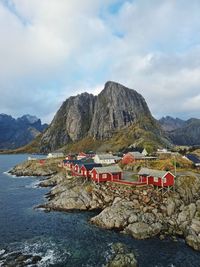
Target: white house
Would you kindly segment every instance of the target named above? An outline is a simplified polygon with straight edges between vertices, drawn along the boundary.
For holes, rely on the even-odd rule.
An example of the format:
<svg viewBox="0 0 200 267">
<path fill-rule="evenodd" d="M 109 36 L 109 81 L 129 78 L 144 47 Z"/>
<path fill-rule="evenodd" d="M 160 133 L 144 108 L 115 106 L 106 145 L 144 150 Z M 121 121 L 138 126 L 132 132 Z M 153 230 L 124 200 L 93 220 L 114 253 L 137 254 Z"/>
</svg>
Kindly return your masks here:
<svg viewBox="0 0 200 267">
<path fill-rule="evenodd" d="M 121 158 L 117 156 L 115 156 L 111 154 L 96 154 L 94 158 L 94 162 L 96 163 L 103 164 L 113 164 L 120 160 Z"/>
<path fill-rule="evenodd" d="M 146 157 L 148 154 L 147 150 L 144 148 L 142 152 L 142 155 Z"/>
<path fill-rule="evenodd" d="M 60 152 L 57 152 L 53 153 L 49 153 L 47 156 L 47 158 L 57 158 L 64 157 L 64 153 Z"/>
</svg>

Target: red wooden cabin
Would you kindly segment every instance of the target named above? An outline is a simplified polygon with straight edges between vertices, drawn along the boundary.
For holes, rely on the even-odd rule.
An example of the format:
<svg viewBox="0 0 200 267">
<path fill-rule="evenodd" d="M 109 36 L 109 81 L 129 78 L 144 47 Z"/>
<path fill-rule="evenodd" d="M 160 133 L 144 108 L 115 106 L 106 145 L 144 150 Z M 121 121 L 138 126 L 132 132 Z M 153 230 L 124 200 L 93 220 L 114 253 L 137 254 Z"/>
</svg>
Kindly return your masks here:
<svg viewBox="0 0 200 267">
<path fill-rule="evenodd" d="M 92 180 L 96 181 L 97 182 L 112 181 L 117 180 L 121 180 L 122 178 L 122 172 L 121 168 L 117 165 L 110 165 L 112 166 L 102 167 L 97 167 L 93 168 L 91 172 L 91 176 Z"/>
<path fill-rule="evenodd" d="M 82 161 L 80 164 L 80 162 L 76 164 L 72 167 L 74 174 L 79 174 L 77 175 L 81 174 L 81 168 L 83 164 Z"/>
<path fill-rule="evenodd" d="M 85 164 L 81 166 L 80 171 L 81 175 L 85 177 L 89 177 L 87 178 L 91 177 L 91 170 L 94 168 L 98 167 L 102 167 L 102 164 L 92 163 L 87 163 L 89 164 Z"/>
<path fill-rule="evenodd" d="M 44 159 L 40 159 L 39 161 L 40 165 L 44 165 L 45 164 L 45 160 Z"/>
<path fill-rule="evenodd" d="M 139 182 L 145 183 L 147 184 L 151 184 L 155 186 L 162 187 L 164 187 L 173 186 L 175 181 L 175 175 L 168 171 L 163 171 L 150 169 L 146 168 L 142 168 L 138 174 L 139 176 Z"/>
<path fill-rule="evenodd" d="M 71 170 L 73 169 L 76 164 L 81 163 L 81 161 L 75 160 L 63 160 L 63 165 L 67 168 Z"/>
<path fill-rule="evenodd" d="M 134 163 L 138 161 L 144 160 L 145 156 L 144 158 L 144 155 L 137 151 L 135 152 L 129 152 L 123 156 L 122 160 L 122 164 L 127 164 Z"/>
</svg>

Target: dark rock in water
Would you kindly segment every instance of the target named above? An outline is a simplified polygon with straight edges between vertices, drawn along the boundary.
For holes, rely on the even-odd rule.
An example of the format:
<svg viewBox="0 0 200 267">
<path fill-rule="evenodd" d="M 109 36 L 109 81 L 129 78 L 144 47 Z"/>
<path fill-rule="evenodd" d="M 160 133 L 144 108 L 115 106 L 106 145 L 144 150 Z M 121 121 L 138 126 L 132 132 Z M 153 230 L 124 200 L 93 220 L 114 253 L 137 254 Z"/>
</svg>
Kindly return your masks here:
<svg viewBox="0 0 200 267">
<path fill-rule="evenodd" d="M 130 251 L 128 249 L 124 244 L 120 243 L 117 243 L 112 245 L 113 254 L 111 257 L 111 258 L 107 264 L 106 267 L 137 267 L 137 261 L 134 254 Z"/>
<path fill-rule="evenodd" d="M 5 267 L 14 267 L 31 266 L 29 265 L 33 266 L 33 265 L 38 263 L 42 258 L 39 256 L 35 255 L 35 256 L 28 254 L 24 254 L 21 252 L 14 252 L 6 253 L 6 251 L 4 250 L 2 250 L 3 254 L 0 254 L 0 260 L 1 264 L 0 266 Z"/>
<path fill-rule="evenodd" d="M 40 261 L 41 261 L 42 258 L 39 256 L 33 256 L 31 262 L 31 264 L 36 264 Z"/>
</svg>

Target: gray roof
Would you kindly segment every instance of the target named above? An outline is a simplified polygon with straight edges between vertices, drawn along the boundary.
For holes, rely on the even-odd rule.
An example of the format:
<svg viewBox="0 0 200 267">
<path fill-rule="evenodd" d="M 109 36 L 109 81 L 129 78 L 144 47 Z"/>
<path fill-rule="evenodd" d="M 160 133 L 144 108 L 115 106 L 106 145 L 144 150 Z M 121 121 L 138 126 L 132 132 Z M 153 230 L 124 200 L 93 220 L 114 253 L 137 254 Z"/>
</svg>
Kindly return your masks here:
<svg viewBox="0 0 200 267">
<path fill-rule="evenodd" d="M 96 173 L 115 173 L 122 172 L 122 169 L 117 165 L 110 165 L 112 166 L 101 167 L 97 167 L 93 168 L 98 172 Z"/>
<path fill-rule="evenodd" d="M 133 156 L 135 156 L 133 157 L 137 159 L 144 158 L 144 155 L 141 153 L 137 151 L 133 152 L 127 152 L 130 154 Z"/>
<path fill-rule="evenodd" d="M 193 154 L 187 154 L 186 157 L 195 164 L 200 164 L 200 160 L 198 156 Z"/>
<path fill-rule="evenodd" d="M 145 168 L 141 168 L 141 169 L 138 174 L 140 175 L 144 175 L 156 177 L 161 177 L 161 178 L 165 176 L 165 174 L 169 171 L 164 171 L 151 169 Z"/>
<path fill-rule="evenodd" d="M 110 154 L 106 153 L 108 154 L 97 154 L 97 156 L 98 156 L 100 160 L 111 159 L 112 159 L 116 160 L 121 159 L 121 158 L 117 156 L 112 156 L 114 155 Z"/>
</svg>

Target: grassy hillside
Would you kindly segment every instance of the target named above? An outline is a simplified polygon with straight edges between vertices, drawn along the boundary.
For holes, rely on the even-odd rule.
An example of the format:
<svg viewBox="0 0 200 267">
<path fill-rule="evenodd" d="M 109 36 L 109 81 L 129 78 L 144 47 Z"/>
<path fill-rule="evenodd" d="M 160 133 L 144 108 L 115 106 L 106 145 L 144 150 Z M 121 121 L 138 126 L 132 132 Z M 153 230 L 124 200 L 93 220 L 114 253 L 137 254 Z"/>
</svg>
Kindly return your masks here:
<svg viewBox="0 0 200 267">
<path fill-rule="evenodd" d="M 124 128 L 119 131 L 115 132 L 111 138 L 107 140 L 98 140 L 94 139 L 91 137 L 87 137 L 75 143 L 70 144 L 64 147 L 64 151 L 69 152 L 74 152 L 91 150 L 96 151 L 102 152 L 105 151 L 114 151 L 114 152 L 122 150 L 133 144 L 137 146 L 145 147 L 148 151 L 149 152 L 155 151 L 158 147 L 168 144 L 168 142 L 166 139 L 162 138 L 158 135 L 150 131 L 140 128 L 139 124 L 136 124 L 129 127 Z"/>
</svg>

